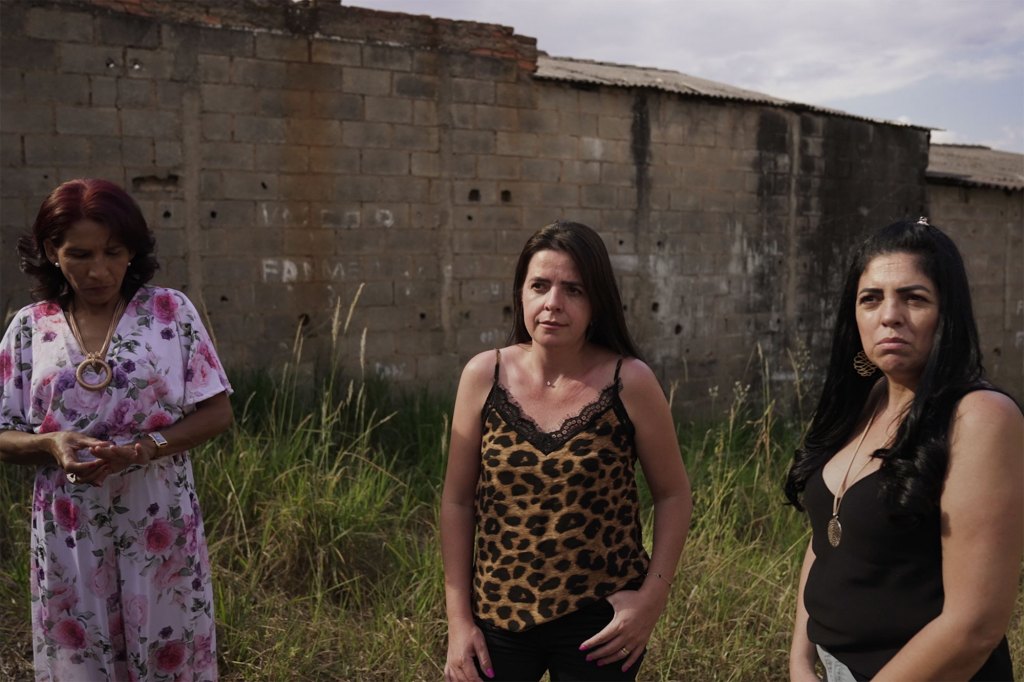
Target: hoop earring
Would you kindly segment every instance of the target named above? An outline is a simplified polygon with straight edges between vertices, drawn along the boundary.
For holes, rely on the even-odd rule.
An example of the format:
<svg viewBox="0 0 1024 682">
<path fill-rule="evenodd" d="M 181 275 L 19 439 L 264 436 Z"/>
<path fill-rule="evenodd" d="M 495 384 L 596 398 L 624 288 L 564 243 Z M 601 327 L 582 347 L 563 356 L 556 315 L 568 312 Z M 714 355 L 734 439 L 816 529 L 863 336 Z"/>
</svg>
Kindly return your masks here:
<svg viewBox="0 0 1024 682">
<path fill-rule="evenodd" d="M 872 376 L 878 369 L 876 365 L 871 361 L 863 350 L 861 350 L 854 356 L 853 363 L 854 368 L 858 375 L 865 378 Z"/>
</svg>

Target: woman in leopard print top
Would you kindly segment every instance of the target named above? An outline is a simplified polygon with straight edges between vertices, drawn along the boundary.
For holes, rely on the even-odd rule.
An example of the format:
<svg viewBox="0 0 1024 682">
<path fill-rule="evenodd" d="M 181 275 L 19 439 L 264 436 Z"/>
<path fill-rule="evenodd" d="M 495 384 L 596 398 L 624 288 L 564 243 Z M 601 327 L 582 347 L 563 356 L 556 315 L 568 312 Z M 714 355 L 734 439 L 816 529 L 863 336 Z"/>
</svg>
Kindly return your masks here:
<svg viewBox="0 0 1024 682">
<path fill-rule="evenodd" d="M 520 255 L 514 278 L 514 320 L 508 347 L 476 355 L 464 369 L 457 394 L 441 513 L 442 538 L 449 637 L 445 677 L 449 682 L 488 679 L 538 679 L 548 670 L 552 679 L 633 680 L 652 630 L 664 608 L 689 525 L 692 501 L 667 400 L 650 368 L 640 360 L 625 323 L 620 297 L 605 246 L 595 231 L 579 223 L 557 222 L 532 235 Z M 643 549 L 635 478 L 635 463 L 639 461 L 655 501 L 652 556 Z"/>
</svg>

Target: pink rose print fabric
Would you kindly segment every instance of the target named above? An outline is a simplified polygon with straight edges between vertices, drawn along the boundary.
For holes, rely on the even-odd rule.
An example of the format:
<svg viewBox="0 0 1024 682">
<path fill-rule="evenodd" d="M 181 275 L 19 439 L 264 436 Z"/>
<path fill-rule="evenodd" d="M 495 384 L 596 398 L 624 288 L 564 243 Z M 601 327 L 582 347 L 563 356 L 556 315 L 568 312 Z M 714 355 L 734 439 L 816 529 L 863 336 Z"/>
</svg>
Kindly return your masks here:
<svg viewBox="0 0 1024 682">
<path fill-rule="evenodd" d="M 57 466 L 40 467 L 36 475 L 31 514 L 31 591 L 36 679 L 40 681 L 75 680 L 151 680 L 157 682 L 202 682 L 217 679 L 213 605 L 207 545 L 187 452 L 141 467 L 134 467 L 109 477 L 101 487 L 71 484 Z M 203 400 L 232 389 L 195 307 L 182 293 L 171 289 L 144 286 L 133 297 L 116 329 L 107 359 L 115 376 L 103 392 L 85 391 L 75 382 L 75 369 L 83 357 L 59 305 L 47 301 L 26 307 L 17 314 L 0 343 L 0 428 L 39 433 L 70 430 L 123 444 L 177 422 Z"/>
</svg>

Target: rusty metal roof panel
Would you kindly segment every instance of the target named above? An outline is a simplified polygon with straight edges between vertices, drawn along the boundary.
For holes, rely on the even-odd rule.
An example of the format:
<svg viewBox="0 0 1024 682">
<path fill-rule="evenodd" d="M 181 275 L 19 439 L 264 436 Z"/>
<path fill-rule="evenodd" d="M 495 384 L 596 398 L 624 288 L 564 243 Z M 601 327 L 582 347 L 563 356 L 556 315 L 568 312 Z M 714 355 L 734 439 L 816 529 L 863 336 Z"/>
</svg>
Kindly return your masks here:
<svg viewBox="0 0 1024 682">
<path fill-rule="evenodd" d="M 988 147 L 975 145 L 953 145 L 931 144 L 929 154 L 929 163 L 925 174 L 929 180 L 941 183 L 968 186 L 1024 191 L 1024 154 L 994 150 Z"/>
<path fill-rule="evenodd" d="M 878 123 L 929 130 L 931 128 L 901 122 L 869 118 L 834 109 L 800 103 L 670 70 L 550 56 L 539 54 L 537 60 L 537 69 L 533 76 L 540 79 L 587 83 L 617 87 L 642 87 L 685 95 L 754 103 L 796 110 L 822 113 Z"/>
</svg>

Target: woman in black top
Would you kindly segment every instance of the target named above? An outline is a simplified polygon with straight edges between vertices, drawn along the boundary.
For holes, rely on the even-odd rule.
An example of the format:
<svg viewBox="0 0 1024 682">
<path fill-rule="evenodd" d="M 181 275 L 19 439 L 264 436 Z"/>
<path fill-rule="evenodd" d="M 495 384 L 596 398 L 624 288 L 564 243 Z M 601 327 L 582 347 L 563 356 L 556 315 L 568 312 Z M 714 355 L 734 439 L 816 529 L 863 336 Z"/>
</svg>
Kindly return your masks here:
<svg viewBox="0 0 1024 682">
<path fill-rule="evenodd" d="M 855 255 L 839 305 L 830 362 L 822 394 L 803 447 L 798 450 L 786 484 L 786 495 L 797 508 L 808 510 L 813 532 L 802 567 L 790 661 L 792 681 L 814 681 L 816 657 L 821 659 L 830 680 L 1008 680 L 1013 674 L 1005 635 L 1017 593 L 1024 536 L 1023 458 L 1024 420 L 1016 403 L 985 381 L 964 263 L 952 240 L 924 220 L 891 224 L 865 241 Z"/>
</svg>

